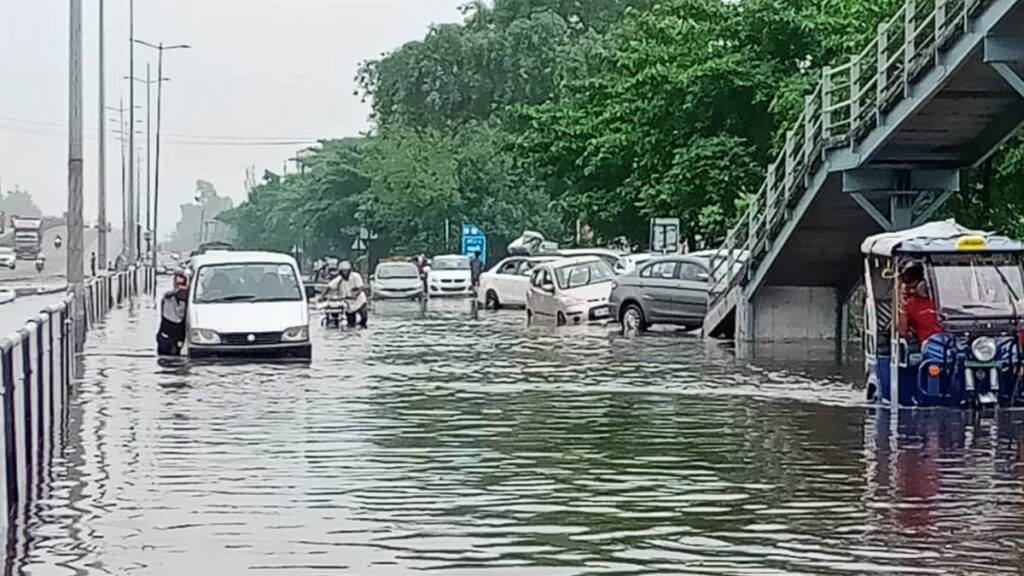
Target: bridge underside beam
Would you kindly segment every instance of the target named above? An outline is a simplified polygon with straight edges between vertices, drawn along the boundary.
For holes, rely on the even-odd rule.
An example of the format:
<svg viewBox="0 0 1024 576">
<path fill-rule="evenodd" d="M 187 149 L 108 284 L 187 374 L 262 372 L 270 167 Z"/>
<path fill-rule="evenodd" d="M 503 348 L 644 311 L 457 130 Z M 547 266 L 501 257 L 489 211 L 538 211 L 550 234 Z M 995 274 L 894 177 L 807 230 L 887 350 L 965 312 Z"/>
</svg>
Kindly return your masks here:
<svg viewBox="0 0 1024 576">
<path fill-rule="evenodd" d="M 1024 97 L 1024 78 L 1013 65 L 1024 63 L 1024 35 L 992 35 L 985 38 L 984 47 L 984 61 L 990 65 L 1017 93 Z"/>
</svg>

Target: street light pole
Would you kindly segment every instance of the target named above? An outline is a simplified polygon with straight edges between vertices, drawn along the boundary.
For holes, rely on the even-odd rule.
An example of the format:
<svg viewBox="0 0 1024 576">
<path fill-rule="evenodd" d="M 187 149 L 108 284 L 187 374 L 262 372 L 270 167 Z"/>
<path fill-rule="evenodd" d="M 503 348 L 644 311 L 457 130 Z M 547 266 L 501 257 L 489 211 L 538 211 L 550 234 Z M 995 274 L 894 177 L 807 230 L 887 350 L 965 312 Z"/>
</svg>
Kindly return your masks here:
<svg viewBox="0 0 1024 576">
<path fill-rule="evenodd" d="M 99 157 L 98 174 L 98 240 L 97 255 L 101 270 L 106 268 L 107 258 L 107 219 L 106 210 L 107 206 L 106 191 L 107 180 L 106 175 L 106 126 L 105 71 L 105 0 L 99 0 L 99 132 L 98 153 Z"/>
<path fill-rule="evenodd" d="M 129 80 L 146 84 L 147 115 L 146 122 L 146 173 L 147 177 L 146 186 L 146 200 L 145 204 L 146 210 L 145 217 L 146 225 L 145 230 L 149 236 L 145 240 L 147 253 L 151 250 L 152 233 L 151 198 L 152 182 L 153 178 L 152 173 L 152 106 L 151 89 L 153 84 L 159 84 L 165 81 L 169 81 L 169 78 L 163 78 L 159 77 L 155 80 L 151 78 L 150 70 L 150 66 L 147 62 L 147 74 L 145 79 L 126 77 Z"/>
<path fill-rule="evenodd" d="M 84 335 L 84 323 L 79 321 L 84 315 L 84 306 L 83 200 L 83 117 L 82 54 L 83 50 L 82 35 L 82 0 L 70 0 L 69 65 L 69 133 L 67 219 L 68 233 L 66 276 L 75 298 L 74 314 L 77 328 L 74 336 L 76 349 L 82 342 L 80 335 Z"/>
<path fill-rule="evenodd" d="M 128 246 L 126 246 L 128 263 L 133 265 L 137 258 L 136 250 L 135 195 L 135 164 L 134 160 L 135 148 L 134 128 L 135 124 L 135 91 L 134 82 L 129 82 L 129 107 L 128 180 L 127 208 L 128 216 L 127 224 L 128 231 L 127 236 Z M 134 33 L 134 0 L 129 0 L 129 39 L 130 49 L 129 53 L 130 63 L 128 77 L 134 77 L 134 48 L 135 44 Z"/>
<path fill-rule="evenodd" d="M 162 122 L 162 90 L 163 84 L 166 80 L 163 75 L 163 56 L 165 50 L 188 49 L 192 47 L 184 44 L 167 46 L 162 42 L 156 45 L 140 40 L 134 40 L 139 44 L 154 49 L 158 51 L 158 61 L 157 82 L 158 86 L 157 105 L 156 150 L 153 198 L 152 236 L 153 246 L 151 266 L 156 269 L 157 265 L 157 254 L 159 250 L 158 231 L 159 199 L 160 181 L 161 136 Z"/>
</svg>

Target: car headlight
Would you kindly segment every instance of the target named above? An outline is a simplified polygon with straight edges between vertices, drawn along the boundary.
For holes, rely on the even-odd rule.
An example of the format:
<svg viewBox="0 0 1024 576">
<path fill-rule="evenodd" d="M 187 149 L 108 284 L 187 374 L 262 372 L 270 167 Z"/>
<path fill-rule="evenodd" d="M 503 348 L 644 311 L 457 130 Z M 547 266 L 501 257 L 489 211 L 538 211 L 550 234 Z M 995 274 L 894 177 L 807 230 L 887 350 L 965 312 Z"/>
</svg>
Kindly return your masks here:
<svg viewBox="0 0 1024 576">
<path fill-rule="evenodd" d="M 309 337 L 308 330 L 308 326 L 298 326 L 285 330 L 282 334 L 282 342 L 302 342 L 307 341 Z"/>
<path fill-rule="evenodd" d="M 193 328 L 190 333 L 190 342 L 202 345 L 212 345 L 221 343 L 220 335 L 216 331 L 205 329 L 199 329 Z"/>
<path fill-rule="evenodd" d="M 980 337 L 973 340 L 971 347 L 973 355 L 977 361 L 988 362 L 995 358 L 997 351 L 997 346 L 995 340 L 990 337 Z"/>
</svg>

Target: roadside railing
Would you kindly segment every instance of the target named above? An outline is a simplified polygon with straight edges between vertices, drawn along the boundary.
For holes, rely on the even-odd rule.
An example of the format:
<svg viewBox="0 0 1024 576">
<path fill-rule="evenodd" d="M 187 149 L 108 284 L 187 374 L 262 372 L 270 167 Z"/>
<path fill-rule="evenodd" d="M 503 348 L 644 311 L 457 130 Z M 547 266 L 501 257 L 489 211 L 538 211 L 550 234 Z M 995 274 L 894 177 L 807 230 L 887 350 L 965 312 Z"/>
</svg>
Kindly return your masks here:
<svg viewBox="0 0 1024 576">
<path fill-rule="evenodd" d="M 76 314 L 76 299 L 70 292 L 60 297 L 59 302 L 42 310 L 8 338 L 0 339 L 0 392 L 2 396 L 0 458 L 0 505 L 6 505 L 5 514 L 0 513 L 0 524 L 5 526 L 11 515 L 24 508 L 26 503 L 42 496 L 42 483 L 52 458 L 62 442 L 67 415 L 66 409 L 74 374 L 74 359 L 76 351 L 82 342 L 76 340 L 76 334 L 84 334 L 85 330 L 79 331 L 77 323 L 82 321 L 86 330 L 94 327 L 103 320 L 111 309 L 144 292 L 153 293 L 156 281 L 155 275 L 150 268 L 133 268 L 123 272 L 89 279 L 85 285 L 82 301 L 84 314 Z"/>
<path fill-rule="evenodd" d="M 989 0 L 907 0 L 903 7 L 889 20 L 879 25 L 876 38 L 861 52 L 842 65 L 824 68 L 819 82 L 806 98 L 803 112 L 785 135 L 784 145 L 766 171 L 766 179 L 726 237 L 712 259 L 710 295 L 710 308 L 714 309 L 732 289 L 744 283 L 760 263 L 760 257 L 788 217 L 787 213 L 807 190 L 806 177 L 815 173 L 822 163 L 827 150 L 858 143 L 874 128 L 881 125 L 885 114 L 910 94 L 911 87 L 921 75 L 936 64 L 943 50 L 969 30 L 972 21 L 986 5 Z M 745 254 L 745 261 L 736 258 Z"/>
</svg>

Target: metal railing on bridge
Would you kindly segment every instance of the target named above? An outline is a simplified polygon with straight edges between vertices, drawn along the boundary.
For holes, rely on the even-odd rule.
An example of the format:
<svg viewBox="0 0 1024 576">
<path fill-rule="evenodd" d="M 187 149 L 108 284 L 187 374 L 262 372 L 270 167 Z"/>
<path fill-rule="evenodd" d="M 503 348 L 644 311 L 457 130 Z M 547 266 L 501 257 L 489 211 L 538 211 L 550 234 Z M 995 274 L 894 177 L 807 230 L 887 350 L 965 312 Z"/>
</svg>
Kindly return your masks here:
<svg viewBox="0 0 1024 576">
<path fill-rule="evenodd" d="M 989 0 L 909 0 L 890 20 L 879 25 L 876 38 L 861 52 L 842 65 L 823 69 L 819 83 L 805 100 L 804 110 L 786 135 L 783 148 L 768 167 L 765 181 L 713 257 L 712 263 L 709 311 L 728 304 L 727 300 L 750 276 L 788 216 L 788 212 L 807 190 L 807 179 L 822 166 L 825 150 L 859 143 L 873 128 L 881 125 L 883 116 L 908 95 L 913 84 L 920 75 L 935 65 L 944 49 L 968 31 L 974 17 L 982 11 Z"/>
<path fill-rule="evenodd" d="M 58 303 L 42 310 L 11 336 L 0 341 L 0 392 L 2 396 L 0 456 L 0 525 L 4 525 L 13 515 L 25 510 L 26 503 L 42 496 L 41 481 L 61 443 L 63 426 L 67 421 L 66 407 L 74 374 L 74 356 L 80 344 L 75 335 L 85 333 L 78 330 L 74 295 L 65 294 Z M 85 329 L 91 329 L 104 319 L 112 308 L 143 292 L 153 293 L 155 286 L 155 275 L 150 268 L 134 268 L 127 271 L 91 279 L 85 284 L 83 296 L 84 312 L 81 316 Z"/>
</svg>

